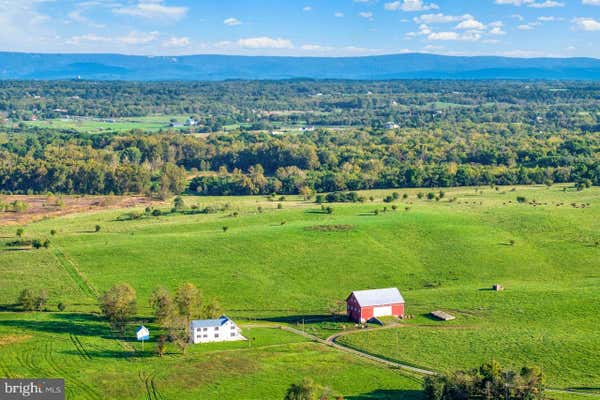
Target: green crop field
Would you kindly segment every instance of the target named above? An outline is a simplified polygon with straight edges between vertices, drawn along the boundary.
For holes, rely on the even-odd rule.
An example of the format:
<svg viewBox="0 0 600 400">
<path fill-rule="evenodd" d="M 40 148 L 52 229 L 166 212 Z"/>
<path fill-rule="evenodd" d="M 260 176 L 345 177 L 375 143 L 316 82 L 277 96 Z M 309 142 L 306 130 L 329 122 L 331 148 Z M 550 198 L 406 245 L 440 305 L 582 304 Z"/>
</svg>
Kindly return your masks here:
<svg viewBox="0 0 600 400">
<path fill-rule="evenodd" d="M 175 115 L 159 115 L 157 116 L 146 116 L 126 118 L 115 118 L 110 121 L 107 119 L 70 119 L 62 118 L 32 121 L 26 121 L 25 125 L 41 128 L 66 129 L 71 129 L 88 133 L 97 133 L 105 131 L 112 132 L 116 132 L 129 131 L 134 129 L 138 129 L 150 132 L 162 130 L 166 130 L 170 128 L 170 120 L 174 119 L 179 123 L 183 124 L 189 116 Z M 176 129 L 184 129 L 183 128 L 174 128 Z"/>
<path fill-rule="evenodd" d="M 191 215 L 177 214 L 123 221 L 118 218 L 131 210 L 116 210 L 77 214 L 32 223 L 25 227 L 25 238 L 50 238 L 49 249 L 15 250 L 4 244 L 15 239 L 15 225 L 0 228 L 0 365 L 3 376 L 64 376 L 76 398 L 241 398 L 259 399 L 282 398 L 288 384 L 308 376 L 350 398 L 418 398 L 419 380 L 276 328 L 279 324 L 297 325 L 322 338 L 341 333 L 338 342 L 385 358 L 437 371 L 474 367 L 493 358 L 511 367 L 534 364 L 543 367 L 548 386 L 558 389 L 573 388 L 592 394 L 600 392 L 600 188 L 577 192 L 569 186 L 450 188 L 439 202 L 418 199 L 416 193 L 430 190 L 397 190 L 409 198 L 384 204 L 383 200 L 392 190 L 364 192 L 375 200 L 360 204 L 333 204 L 333 214 L 322 213 L 318 205 L 289 195 L 281 208 L 265 197 L 184 197 L 186 205 L 227 206 L 224 212 Z M 147 297 L 157 285 L 171 289 L 188 280 L 202 289 L 205 298 L 217 297 L 229 316 L 242 322 L 245 336 L 257 339 L 238 343 L 189 346 L 185 356 L 173 347 L 163 359 L 153 355 L 152 341 L 142 353 L 139 343 L 115 337 L 98 314 L 96 296 L 118 282 L 128 282 L 137 290 L 139 321 L 146 321 L 154 332 Z M 381 329 L 371 328 L 350 333 L 353 325 L 330 314 L 352 290 L 396 286 L 406 299 L 406 311 L 414 318 Z M 21 288 L 48 288 L 51 313 L 22 313 L 13 306 Z M 438 322 L 426 315 L 437 308 L 457 316 L 453 322 Z M 553 399 L 577 399 L 576 395 L 552 394 Z M 68 305 L 65 313 L 54 312 L 59 301 Z M 505 286 L 503 293 L 489 290 L 495 282 Z M 148 394 L 147 387 L 155 387 L 159 394 Z M 517 203 L 517 195 L 527 198 L 525 203 Z"/>
</svg>

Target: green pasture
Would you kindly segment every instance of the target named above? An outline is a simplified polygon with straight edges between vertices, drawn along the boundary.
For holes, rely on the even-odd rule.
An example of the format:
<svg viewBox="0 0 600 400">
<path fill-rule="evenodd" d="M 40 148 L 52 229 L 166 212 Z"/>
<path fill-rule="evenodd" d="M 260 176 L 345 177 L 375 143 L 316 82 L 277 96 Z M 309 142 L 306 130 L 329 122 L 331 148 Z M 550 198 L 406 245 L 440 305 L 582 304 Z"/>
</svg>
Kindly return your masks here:
<svg viewBox="0 0 600 400">
<path fill-rule="evenodd" d="M 130 209 L 79 214 L 36 222 L 25 227 L 25 238 L 51 238 L 50 249 L 16 251 L 3 244 L 14 239 L 16 226 L 0 228 L 0 303 L 6 311 L 0 314 L 0 343 L 12 334 L 30 336 L 27 340 L 0 347 L 1 366 L 13 376 L 26 376 L 53 370 L 49 365 L 38 367 L 27 358 L 45 350 L 56 357 L 63 357 L 64 372 L 97 391 L 102 380 L 122 379 L 119 398 L 144 398 L 139 372 L 143 364 L 165 394 L 225 399 L 235 389 L 253 398 L 280 398 L 287 385 L 297 377 L 310 376 L 353 398 L 415 397 L 420 384 L 389 369 L 372 365 L 314 343 L 300 342 L 289 334 L 256 327 L 257 346 L 248 348 L 246 343 L 210 348 L 191 346 L 185 356 L 173 353 L 162 359 L 143 355 L 123 356 L 131 344 L 111 337 L 106 323 L 93 316 L 98 311 L 96 296 L 117 282 L 128 282 L 137 290 L 140 318 L 149 319 L 148 296 L 156 285 L 173 289 L 183 282 L 192 282 L 202 289 L 204 297 L 217 297 L 229 316 L 248 324 L 303 324 L 304 329 L 322 337 L 351 330 L 354 326 L 331 314 L 352 290 L 397 286 L 405 296 L 407 313 L 414 317 L 396 328 L 363 330 L 340 337 L 339 342 L 390 359 L 438 371 L 473 367 L 493 358 L 513 367 L 534 363 L 543 367 L 549 387 L 597 392 L 600 385 L 600 293 L 600 188 L 576 192 L 567 185 L 519 187 L 447 189 L 441 201 L 418 199 L 416 195 L 429 189 L 397 190 L 409 198 L 385 204 L 382 200 L 392 190 L 364 192 L 376 199 L 360 204 L 333 204 L 334 214 L 323 214 L 318 205 L 291 195 L 284 200 L 282 209 L 265 197 L 184 197 L 187 205 L 227 205 L 227 210 L 214 214 L 177 214 L 126 221 L 117 220 Z M 67 313 L 16 313 L 12 305 L 23 287 L 49 289 L 51 310 L 60 302 L 67 304 Z M 99 354 L 91 360 L 79 361 L 68 339 L 75 325 L 90 326 L 90 333 L 76 333 Z M 439 309 L 455 314 L 457 320 L 445 323 L 429 319 L 428 312 Z M 188 367 L 202 378 L 176 378 L 169 375 Z M 216 367 L 201 373 L 213 359 L 211 366 L 234 364 L 227 373 Z M 497 282 L 507 287 L 502 293 L 488 290 Z M 314 229 L 318 226 L 342 226 L 346 229 Z M 517 195 L 526 197 L 526 203 L 516 203 Z M 569 399 L 578 397 L 557 394 L 554 398 Z M 100 232 L 93 232 L 95 224 L 102 226 Z M 115 377 L 123 368 L 124 378 Z"/>
<path fill-rule="evenodd" d="M 115 118 L 110 122 L 106 119 L 70 119 L 62 118 L 32 121 L 25 121 L 26 125 L 40 128 L 63 129 L 71 129 L 83 132 L 92 133 L 98 133 L 106 131 L 112 132 L 115 131 L 119 132 L 137 129 L 154 132 L 162 129 L 166 130 L 170 128 L 170 120 L 174 118 L 180 123 L 184 124 L 188 116 L 164 115 L 159 116 L 147 116 L 123 118 Z"/>
</svg>

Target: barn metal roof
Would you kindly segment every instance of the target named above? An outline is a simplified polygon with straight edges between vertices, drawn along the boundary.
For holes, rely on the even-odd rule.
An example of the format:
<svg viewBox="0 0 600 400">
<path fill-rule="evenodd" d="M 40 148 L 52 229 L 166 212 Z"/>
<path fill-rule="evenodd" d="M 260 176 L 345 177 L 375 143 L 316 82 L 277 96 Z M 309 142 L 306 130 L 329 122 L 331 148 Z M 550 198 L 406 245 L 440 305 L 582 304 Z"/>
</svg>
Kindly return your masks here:
<svg viewBox="0 0 600 400">
<path fill-rule="evenodd" d="M 397 288 L 386 288 L 384 289 L 361 290 L 352 292 L 357 300 L 361 307 L 368 306 L 391 304 L 400 303 L 404 303 L 404 299 Z"/>
<path fill-rule="evenodd" d="M 217 319 L 197 320 L 195 320 L 191 321 L 191 328 L 193 329 L 198 328 L 211 327 L 215 327 L 224 325 L 229 319 L 228 317 L 223 315 Z"/>
</svg>

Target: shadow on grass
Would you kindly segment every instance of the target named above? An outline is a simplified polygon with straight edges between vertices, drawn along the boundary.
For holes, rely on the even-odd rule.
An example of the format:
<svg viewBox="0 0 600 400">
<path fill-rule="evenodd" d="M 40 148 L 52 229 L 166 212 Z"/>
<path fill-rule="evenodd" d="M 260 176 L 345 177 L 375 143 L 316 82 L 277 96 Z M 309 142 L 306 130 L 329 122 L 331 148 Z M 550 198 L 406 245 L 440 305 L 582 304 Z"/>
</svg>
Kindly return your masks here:
<svg viewBox="0 0 600 400">
<path fill-rule="evenodd" d="M 18 304 L 3 304 L 5 305 L 0 305 L 0 312 L 18 312 L 22 311 L 22 310 Z"/>
<path fill-rule="evenodd" d="M 281 323 L 294 324 L 305 322 L 303 323 L 307 324 L 316 324 L 324 322 L 348 322 L 348 318 L 344 315 L 316 314 L 309 314 L 307 315 L 293 315 L 273 317 L 258 318 L 257 321 L 265 321 Z"/>
<path fill-rule="evenodd" d="M 151 351 L 138 351 L 116 350 L 93 350 L 95 351 L 86 350 L 86 355 L 92 358 L 105 358 L 109 359 L 130 358 L 159 358 L 155 352 Z M 82 354 L 76 350 L 68 350 L 60 352 L 63 354 L 75 356 L 79 356 Z M 150 348 L 147 342 L 146 344 L 146 348 Z"/>
<path fill-rule="evenodd" d="M 416 390 L 408 390 L 378 389 L 371 392 L 358 395 L 354 396 L 345 396 L 344 399 L 349 400 L 364 400 L 368 399 L 385 400 L 415 400 L 424 399 L 422 391 Z"/>
<path fill-rule="evenodd" d="M 30 247 L 26 247 L 24 248 L 12 248 L 4 249 L 3 252 L 16 252 L 25 251 L 29 251 L 34 250 Z"/>
<path fill-rule="evenodd" d="M 303 211 L 308 214 L 329 214 L 326 211 L 318 209 L 311 209 Z"/>
<path fill-rule="evenodd" d="M 93 314 L 68 314 L 51 314 L 52 319 L 44 320 L 16 319 L 10 320 L 2 320 L 2 325 L 26 330 L 60 334 L 70 334 L 84 336 L 92 336 L 113 339 L 115 336 L 106 322 L 101 318 Z"/>
<path fill-rule="evenodd" d="M 421 316 L 431 321 L 440 322 L 444 322 L 444 321 L 436 317 L 435 317 L 429 313 L 422 313 Z"/>
</svg>

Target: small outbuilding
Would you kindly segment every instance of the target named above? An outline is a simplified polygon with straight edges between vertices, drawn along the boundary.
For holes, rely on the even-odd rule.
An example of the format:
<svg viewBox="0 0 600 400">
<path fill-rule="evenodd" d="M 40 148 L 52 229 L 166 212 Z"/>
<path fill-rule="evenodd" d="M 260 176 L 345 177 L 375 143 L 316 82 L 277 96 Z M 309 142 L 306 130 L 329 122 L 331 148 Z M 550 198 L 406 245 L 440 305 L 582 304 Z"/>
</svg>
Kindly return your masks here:
<svg viewBox="0 0 600 400">
<path fill-rule="evenodd" d="M 454 320 L 455 318 L 456 317 L 446 312 L 439 310 L 429 313 L 436 318 L 441 320 L 446 321 Z"/>
<path fill-rule="evenodd" d="M 397 288 L 387 288 L 383 289 L 377 289 L 353 291 L 346 300 L 347 306 L 347 314 L 349 319 L 355 322 L 364 323 L 375 317 L 394 316 L 402 318 L 404 315 L 404 300 L 400 292 Z"/>
<path fill-rule="evenodd" d="M 217 319 L 197 320 L 190 321 L 190 330 L 191 340 L 193 344 L 214 342 L 245 340 L 245 338 L 241 333 L 241 329 L 236 325 L 234 321 L 230 319 L 227 316 L 223 315 Z"/>
<path fill-rule="evenodd" d="M 149 340 L 150 336 L 149 330 L 144 326 L 142 325 L 136 329 L 136 337 L 138 341 L 145 341 Z"/>
</svg>

